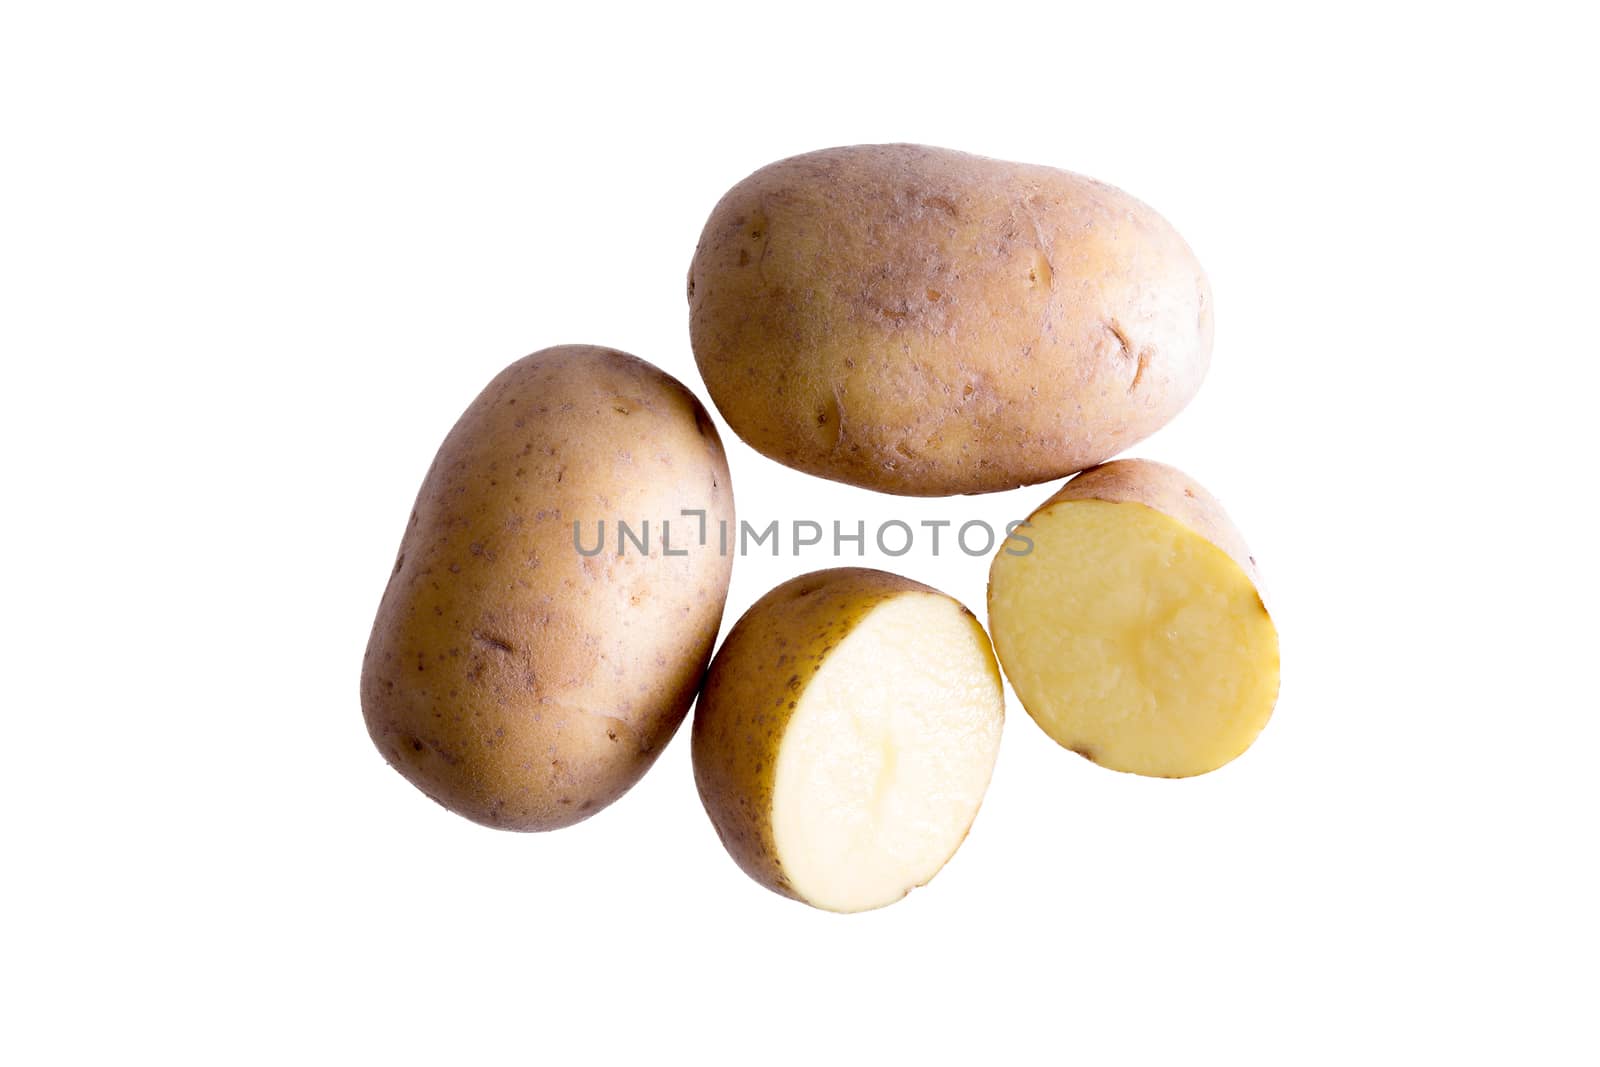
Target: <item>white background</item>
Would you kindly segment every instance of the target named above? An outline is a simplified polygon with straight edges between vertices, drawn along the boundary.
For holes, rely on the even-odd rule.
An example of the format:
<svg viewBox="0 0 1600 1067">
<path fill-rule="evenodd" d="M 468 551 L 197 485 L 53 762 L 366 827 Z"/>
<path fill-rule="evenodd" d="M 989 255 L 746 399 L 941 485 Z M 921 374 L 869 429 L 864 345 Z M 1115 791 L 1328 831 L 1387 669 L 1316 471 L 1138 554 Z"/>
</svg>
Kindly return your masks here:
<svg viewBox="0 0 1600 1067">
<path fill-rule="evenodd" d="M 5 468 L 3 1050 L 9 1062 L 653 1062 L 1596 1062 L 1596 1035 L 1595 434 L 1597 245 L 1593 36 L 1549 5 L 1332 6 L 908 5 L 601 6 L 16 4 L 0 15 L 0 420 Z M 1055 747 L 1010 698 L 1003 752 L 985 806 L 964 848 L 932 884 L 882 912 L 844 918 L 760 890 L 725 857 L 694 795 L 685 731 L 624 800 L 576 828 L 533 837 L 484 830 L 434 806 L 386 766 L 366 738 L 356 694 L 360 658 L 411 500 L 439 440 L 478 389 L 511 359 L 557 342 L 607 343 L 656 362 L 705 397 L 688 346 L 683 278 L 703 220 L 723 190 L 761 164 L 815 147 L 887 140 L 924 142 L 1078 170 L 1126 188 L 1174 221 L 1210 272 L 1218 316 L 1213 371 L 1195 403 L 1133 453 L 1179 464 L 1222 497 L 1268 574 L 1283 642 L 1283 693 L 1273 721 L 1249 754 L 1204 779 L 1156 782 L 1104 771 Z M 743 518 L 1020 518 L 1054 489 L 910 502 L 811 479 L 762 460 L 722 425 Z M 943 588 L 982 613 L 987 560 L 922 552 L 880 564 Z M 724 626 L 774 583 L 835 560 L 818 553 L 737 563 Z"/>
</svg>

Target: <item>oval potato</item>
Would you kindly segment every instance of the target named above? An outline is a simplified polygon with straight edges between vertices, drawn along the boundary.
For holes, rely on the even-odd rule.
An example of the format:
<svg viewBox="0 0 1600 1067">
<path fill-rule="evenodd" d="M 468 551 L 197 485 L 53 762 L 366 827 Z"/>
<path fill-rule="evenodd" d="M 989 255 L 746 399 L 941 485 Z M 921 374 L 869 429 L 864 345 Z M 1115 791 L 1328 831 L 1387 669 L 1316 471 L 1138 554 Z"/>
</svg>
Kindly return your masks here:
<svg viewBox="0 0 1600 1067">
<path fill-rule="evenodd" d="M 703 230 L 689 273 L 690 332 L 694 353 L 713 400 L 735 432 L 758 451 L 798 470 L 876 490 L 911 495 L 990 492 L 1062 477 L 1108 459 L 1163 426 L 1194 396 L 1208 367 L 1212 332 L 1211 296 L 1205 274 L 1179 234 L 1147 205 L 1108 185 L 1049 167 L 999 161 L 921 145 L 834 147 L 765 166 L 736 185 L 718 202 Z"/>
<path fill-rule="evenodd" d="M 648 363 L 612 349 L 574 345 L 547 349 L 515 362 L 492 381 L 451 430 L 421 485 L 362 663 L 361 700 L 370 736 L 384 757 L 419 789 L 453 811 L 491 827 L 525 831 L 548 830 L 575 823 L 612 803 L 644 774 L 681 723 L 702 678 L 721 619 L 733 559 L 682 510 L 702 510 L 711 531 L 734 516 L 728 468 L 718 434 L 703 407 L 681 383 Z M 652 527 L 648 555 L 618 538 L 617 520 Z"/>
</svg>

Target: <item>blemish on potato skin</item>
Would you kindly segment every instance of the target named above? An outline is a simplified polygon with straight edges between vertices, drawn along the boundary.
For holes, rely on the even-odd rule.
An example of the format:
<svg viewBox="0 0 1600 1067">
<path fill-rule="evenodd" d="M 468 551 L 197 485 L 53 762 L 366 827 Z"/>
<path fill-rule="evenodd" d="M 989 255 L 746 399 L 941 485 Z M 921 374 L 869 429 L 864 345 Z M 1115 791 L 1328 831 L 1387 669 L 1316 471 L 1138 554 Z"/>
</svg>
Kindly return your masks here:
<svg viewBox="0 0 1600 1067">
<path fill-rule="evenodd" d="M 1104 322 L 1105 327 L 1113 336 L 1120 348 L 1120 355 L 1125 358 L 1133 358 L 1133 347 L 1127 334 L 1115 319 L 1109 319 Z"/>
<path fill-rule="evenodd" d="M 1130 393 L 1139 386 L 1147 370 L 1151 357 L 1149 348 L 1144 348 L 1139 351 L 1134 375 L 1127 388 Z"/>
</svg>

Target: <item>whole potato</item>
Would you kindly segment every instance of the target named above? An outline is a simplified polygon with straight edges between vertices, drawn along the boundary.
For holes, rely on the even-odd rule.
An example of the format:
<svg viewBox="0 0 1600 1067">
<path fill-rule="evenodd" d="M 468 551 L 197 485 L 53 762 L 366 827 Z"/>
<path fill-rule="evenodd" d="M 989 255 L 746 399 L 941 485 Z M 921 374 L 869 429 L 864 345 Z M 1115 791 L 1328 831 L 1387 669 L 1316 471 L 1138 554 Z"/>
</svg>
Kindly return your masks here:
<svg viewBox="0 0 1600 1067">
<path fill-rule="evenodd" d="M 989 492 L 1057 478 L 1101 462 L 1162 427 L 1195 395 L 1208 366 L 1212 332 L 1211 296 L 1205 275 L 1182 237 L 1152 209 L 1115 188 L 1068 172 L 914 145 L 865 145 L 812 152 L 766 166 L 736 185 L 717 204 L 704 228 L 688 276 L 693 351 L 711 396 L 733 430 L 758 451 L 798 470 L 872 489 L 910 495 Z"/>
<path fill-rule="evenodd" d="M 695 397 L 673 377 L 628 354 L 600 347 L 562 345 L 514 362 L 491 382 L 449 432 L 423 482 L 376 618 L 363 664 L 360 695 L 370 736 L 387 760 L 420 790 L 450 809 L 488 826 L 525 831 L 557 829 L 584 819 L 617 799 L 643 775 L 679 726 L 700 683 L 720 623 L 733 557 L 719 550 L 718 523 L 734 521 L 728 466 L 716 429 Z M 649 523 L 648 554 L 617 531 L 619 518 L 637 535 Z"/>
</svg>

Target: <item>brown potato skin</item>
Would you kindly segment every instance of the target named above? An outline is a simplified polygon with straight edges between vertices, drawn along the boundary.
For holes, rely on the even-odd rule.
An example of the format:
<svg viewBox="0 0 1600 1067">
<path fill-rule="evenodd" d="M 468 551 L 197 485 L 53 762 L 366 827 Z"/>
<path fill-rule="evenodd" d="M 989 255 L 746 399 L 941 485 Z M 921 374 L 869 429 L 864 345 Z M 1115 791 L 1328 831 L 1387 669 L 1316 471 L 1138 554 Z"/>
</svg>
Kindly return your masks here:
<svg viewBox="0 0 1600 1067">
<path fill-rule="evenodd" d="M 704 227 L 689 273 L 690 335 L 697 362 L 714 402 L 735 432 L 758 451 L 798 470 L 867 488 L 909 496 L 991 492 L 1063 477 L 1107 459 L 1164 426 L 1197 392 L 1210 360 L 1212 302 L 1205 274 L 1179 234 L 1148 206 L 1110 186 L 1054 168 L 999 161 L 938 148 L 900 144 L 834 148 L 785 159 L 752 173 L 721 198 Z"/>
<path fill-rule="evenodd" d="M 780 866 L 773 839 L 771 816 L 776 754 L 799 697 L 827 655 L 872 609 L 903 592 L 939 592 L 902 576 L 866 568 L 837 568 L 804 574 L 777 586 L 753 604 L 730 631 L 712 663 L 697 704 L 691 731 L 692 762 L 701 800 L 726 850 L 751 878 L 775 892 L 801 901 Z"/>
<path fill-rule="evenodd" d="M 680 382 L 640 359 L 611 349 L 574 345 L 546 349 L 510 365 L 487 386 L 449 432 L 423 482 L 373 627 L 362 670 L 361 699 L 369 734 L 384 757 L 419 789 L 451 810 L 490 827 L 522 831 L 550 830 L 578 822 L 616 800 L 643 775 L 679 726 L 701 681 L 720 623 L 733 559 L 718 551 L 717 522 L 735 517 L 728 468 L 720 440 L 704 408 Z M 617 551 L 615 521 L 652 519 L 650 554 Z M 587 558 L 574 547 L 574 521 L 589 548 L 605 520 L 607 549 Z M 678 518 L 684 507 L 707 511 L 708 546 L 698 546 L 698 520 Z M 672 549 L 688 556 L 663 556 L 658 525 L 672 519 Z"/>
<path fill-rule="evenodd" d="M 1242 568 L 1260 593 L 1263 587 L 1259 569 L 1243 538 L 1217 499 L 1190 476 L 1171 466 L 1145 459 L 1125 459 L 1111 462 L 1083 472 L 1071 480 L 1030 515 L 1029 521 L 1061 501 L 1091 499 L 1112 502 L 1136 502 L 1156 510 L 1184 524 L 1222 550 Z"/>
</svg>

